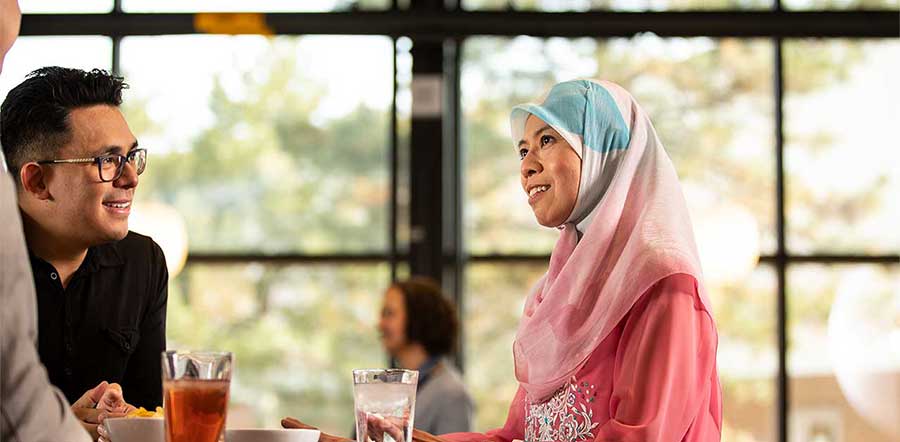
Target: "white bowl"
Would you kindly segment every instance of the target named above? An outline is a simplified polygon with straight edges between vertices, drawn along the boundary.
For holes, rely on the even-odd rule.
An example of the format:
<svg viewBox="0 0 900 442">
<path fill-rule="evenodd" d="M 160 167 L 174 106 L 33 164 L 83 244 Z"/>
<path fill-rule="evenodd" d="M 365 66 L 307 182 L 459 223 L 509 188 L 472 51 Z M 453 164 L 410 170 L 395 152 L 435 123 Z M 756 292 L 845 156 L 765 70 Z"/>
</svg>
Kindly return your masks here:
<svg viewBox="0 0 900 442">
<path fill-rule="evenodd" d="M 104 420 L 104 424 L 108 432 L 112 442 L 164 442 L 164 418 L 109 418 Z"/>
<path fill-rule="evenodd" d="M 298 429 L 226 429 L 225 442 L 318 442 L 320 431 L 316 430 Z"/>
</svg>

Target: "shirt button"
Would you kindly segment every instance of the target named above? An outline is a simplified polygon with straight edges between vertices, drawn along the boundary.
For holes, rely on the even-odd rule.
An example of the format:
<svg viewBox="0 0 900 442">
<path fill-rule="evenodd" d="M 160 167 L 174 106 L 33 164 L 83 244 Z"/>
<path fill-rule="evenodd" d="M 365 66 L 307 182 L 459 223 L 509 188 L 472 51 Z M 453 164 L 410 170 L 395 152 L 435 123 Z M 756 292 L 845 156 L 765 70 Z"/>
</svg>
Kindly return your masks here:
<svg viewBox="0 0 900 442">
<path fill-rule="evenodd" d="M 73 351 L 73 345 L 71 343 L 67 343 L 66 346 L 66 350 L 68 353 L 72 353 Z"/>
<path fill-rule="evenodd" d="M 57 280 L 58 278 L 58 277 L 57 273 L 53 272 L 50 274 L 50 278 L 53 280 Z"/>
<path fill-rule="evenodd" d="M 73 372 L 72 373 L 72 369 L 68 367 L 67 366 L 64 370 L 64 373 L 67 377 L 71 377 Z"/>
</svg>

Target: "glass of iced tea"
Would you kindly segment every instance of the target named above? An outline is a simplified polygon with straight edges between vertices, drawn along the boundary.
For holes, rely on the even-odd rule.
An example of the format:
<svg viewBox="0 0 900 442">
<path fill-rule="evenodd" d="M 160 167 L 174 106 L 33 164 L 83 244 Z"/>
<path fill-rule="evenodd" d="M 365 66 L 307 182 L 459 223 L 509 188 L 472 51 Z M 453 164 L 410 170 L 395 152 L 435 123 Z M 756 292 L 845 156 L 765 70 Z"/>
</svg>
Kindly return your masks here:
<svg viewBox="0 0 900 442">
<path fill-rule="evenodd" d="M 223 442 L 232 370 L 232 354 L 228 352 L 189 352 L 167 351 L 162 354 L 165 426 L 166 430 L 166 442 Z"/>
</svg>

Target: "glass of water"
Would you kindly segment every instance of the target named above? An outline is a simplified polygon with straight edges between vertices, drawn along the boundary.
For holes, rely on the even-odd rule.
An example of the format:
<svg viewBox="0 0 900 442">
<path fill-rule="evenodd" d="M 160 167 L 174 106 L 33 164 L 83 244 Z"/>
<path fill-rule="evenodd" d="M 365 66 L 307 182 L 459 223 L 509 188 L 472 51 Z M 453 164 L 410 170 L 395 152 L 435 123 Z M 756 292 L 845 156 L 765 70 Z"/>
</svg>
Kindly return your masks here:
<svg viewBox="0 0 900 442">
<path fill-rule="evenodd" d="M 353 371 L 356 430 L 356 442 L 411 442 L 414 425 L 415 398 L 418 379 L 418 371 L 398 369 L 358 369 Z"/>
</svg>

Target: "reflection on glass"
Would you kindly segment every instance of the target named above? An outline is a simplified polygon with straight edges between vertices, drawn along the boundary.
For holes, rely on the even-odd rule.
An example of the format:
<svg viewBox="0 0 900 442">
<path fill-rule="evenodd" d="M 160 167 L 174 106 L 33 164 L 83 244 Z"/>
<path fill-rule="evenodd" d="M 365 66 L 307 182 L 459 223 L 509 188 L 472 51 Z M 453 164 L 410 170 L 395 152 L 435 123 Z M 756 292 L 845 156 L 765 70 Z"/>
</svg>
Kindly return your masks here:
<svg viewBox="0 0 900 442">
<path fill-rule="evenodd" d="M 791 440 L 796 442 L 845 441 L 890 442 L 900 436 L 897 418 L 900 414 L 900 327 L 900 266 L 856 265 L 809 265 L 792 266 L 788 274 L 788 321 L 789 343 L 788 366 L 790 380 Z"/>
<path fill-rule="evenodd" d="M 41 67 L 52 66 L 58 66 L 83 69 L 87 70 L 95 68 L 110 70 L 112 57 L 112 44 L 110 38 L 99 36 L 66 36 L 64 37 L 21 37 L 17 39 L 3 62 L 3 74 L 0 78 L 0 97 L 5 98 L 10 89 L 24 81 L 26 75 L 32 71 Z"/>
<path fill-rule="evenodd" d="M 700 10 L 747 9 L 764 9 L 771 8 L 772 0 L 462 0 L 463 8 L 470 10 L 504 10 L 511 7 L 516 10 L 554 12 L 580 12 L 592 10 L 635 11 Z M 890 0 L 876 0 L 880 1 L 892 1 Z"/>
<path fill-rule="evenodd" d="M 618 82 L 631 91 L 653 119 L 654 124 L 678 171 L 694 219 L 703 220 L 706 215 L 736 207 L 748 220 L 749 238 L 746 255 L 774 252 L 774 185 L 772 63 L 772 49 L 768 41 L 731 39 L 683 38 L 663 39 L 651 35 L 628 39 L 595 40 L 591 39 L 473 38 L 465 41 L 462 76 L 463 138 L 465 150 L 465 223 L 469 253 L 549 253 L 558 236 L 556 231 L 537 226 L 519 182 L 519 162 L 509 136 L 508 113 L 513 105 L 536 98 L 554 83 L 580 77 L 603 78 Z"/>
<path fill-rule="evenodd" d="M 896 149 L 896 129 L 900 114 L 897 98 L 900 94 L 900 88 L 895 79 L 900 77 L 900 43 L 895 40 L 797 40 L 785 42 L 786 94 L 785 110 L 787 191 L 788 247 L 793 253 L 896 253 L 900 250 L 900 208 L 896 198 L 900 191 L 900 150 Z"/>
<path fill-rule="evenodd" d="M 298 265 L 284 266 L 253 264 L 229 265 L 195 265 L 188 265 L 180 277 L 170 284 L 167 325 L 168 348 L 197 348 L 233 352 L 238 362 L 231 386 L 231 397 L 227 423 L 229 427 L 278 427 L 281 417 L 294 416 L 321 426 L 323 431 L 344 435 L 353 427 L 351 370 L 363 366 L 384 366 L 386 362 L 375 329 L 376 317 L 380 307 L 380 292 L 389 282 L 388 265 Z"/>
<path fill-rule="evenodd" d="M 775 309 L 776 281 L 773 269 L 761 266 L 743 279 L 725 284 L 708 286 L 719 334 L 718 367 L 724 394 L 723 440 L 749 442 L 772 442 L 776 440 L 775 374 L 777 365 Z M 477 404 L 476 428 L 482 430 L 504 425 L 509 404 L 516 390 L 512 358 L 512 345 L 525 298 L 536 281 L 546 270 L 546 264 L 511 263 L 493 264 L 474 263 L 467 266 L 464 310 L 466 345 L 466 379 Z"/>
<path fill-rule="evenodd" d="M 390 0 L 305 0 L 301 1 L 291 0 L 258 0 L 251 3 L 244 0 L 195 0 L 191 1 L 177 0 L 123 0 L 123 9 L 127 12 L 318 12 L 345 11 L 353 9 L 371 10 L 386 9 L 390 6 Z"/>
<path fill-rule="evenodd" d="M 375 252 L 387 250 L 389 185 L 388 155 L 392 85 L 392 41 L 385 37 L 283 37 L 170 36 L 124 38 L 122 45 L 122 69 L 131 86 L 125 112 L 142 146 L 147 146 L 152 160 L 136 194 L 138 207 L 142 201 L 160 201 L 175 207 L 186 218 L 191 251 L 230 251 L 326 253 L 343 252 Z"/>
</svg>

